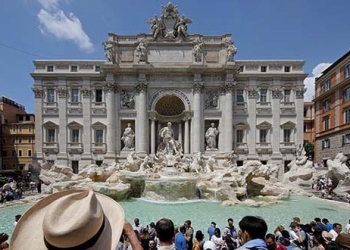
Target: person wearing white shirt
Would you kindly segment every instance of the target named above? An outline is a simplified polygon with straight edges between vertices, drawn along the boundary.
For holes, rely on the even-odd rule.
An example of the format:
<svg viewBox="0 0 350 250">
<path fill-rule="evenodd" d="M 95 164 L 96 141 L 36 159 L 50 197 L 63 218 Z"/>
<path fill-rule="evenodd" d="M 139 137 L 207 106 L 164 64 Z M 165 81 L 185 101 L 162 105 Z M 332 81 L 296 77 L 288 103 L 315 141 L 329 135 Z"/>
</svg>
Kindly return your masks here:
<svg viewBox="0 0 350 250">
<path fill-rule="evenodd" d="M 337 223 L 334 223 L 333 225 L 333 229 L 332 229 L 328 232 L 331 233 L 333 236 L 332 241 L 335 241 L 339 233 L 341 232 L 342 228 L 341 224 Z"/>
</svg>

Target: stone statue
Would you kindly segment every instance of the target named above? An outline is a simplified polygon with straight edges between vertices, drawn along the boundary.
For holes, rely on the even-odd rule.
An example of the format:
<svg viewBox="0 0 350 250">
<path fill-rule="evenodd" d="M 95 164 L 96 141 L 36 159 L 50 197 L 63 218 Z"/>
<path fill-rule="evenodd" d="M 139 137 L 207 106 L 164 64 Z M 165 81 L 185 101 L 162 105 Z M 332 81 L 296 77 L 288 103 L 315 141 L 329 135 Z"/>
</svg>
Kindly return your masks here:
<svg viewBox="0 0 350 250">
<path fill-rule="evenodd" d="M 158 37 L 163 37 L 164 24 L 163 24 L 162 20 L 157 17 L 157 15 L 153 16 L 155 17 L 149 19 L 147 22 L 147 23 L 151 24 L 152 34 L 155 41 Z"/>
<path fill-rule="evenodd" d="M 237 166 L 236 161 L 237 156 L 236 155 L 234 152 L 234 150 L 231 151 L 231 152 L 227 154 L 225 158 L 225 162 L 222 164 L 226 167 L 235 167 Z"/>
<path fill-rule="evenodd" d="M 179 17 L 178 21 L 175 27 L 176 30 L 179 37 L 182 36 L 184 38 L 186 38 L 188 36 L 187 29 L 187 25 L 190 23 L 192 23 L 192 20 L 188 18 L 183 15 L 180 17 Z"/>
<path fill-rule="evenodd" d="M 226 63 L 229 62 L 233 62 L 234 60 L 234 56 L 237 52 L 237 48 L 235 47 L 233 42 L 232 41 L 228 41 L 230 42 L 227 42 L 226 48 L 227 52 Z"/>
<path fill-rule="evenodd" d="M 135 107 L 135 102 L 134 97 L 135 96 L 131 95 L 125 91 L 122 91 L 121 96 L 121 103 L 122 107 L 130 109 L 134 109 Z"/>
<path fill-rule="evenodd" d="M 163 151 L 163 152 L 165 155 L 169 154 L 171 155 L 175 153 L 175 154 L 179 154 L 175 144 L 174 135 L 171 122 L 168 122 L 166 127 L 163 127 L 159 132 L 160 137 L 163 139 L 163 143 L 165 147 Z"/>
<path fill-rule="evenodd" d="M 195 172 L 198 174 L 202 172 L 203 172 L 203 166 L 202 168 L 203 162 L 203 156 L 201 152 L 198 153 L 193 156 L 193 157 L 192 161 L 190 165 L 190 172 L 196 171 Z"/>
<path fill-rule="evenodd" d="M 204 173 L 210 173 L 214 171 L 214 166 L 217 162 L 215 154 L 213 154 L 207 158 L 206 163 L 204 170 Z"/>
<path fill-rule="evenodd" d="M 150 158 L 149 156 L 146 156 L 143 160 L 141 164 L 140 163 L 140 167 L 138 171 L 139 172 L 143 172 L 150 168 L 149 164 Z"/>
<path fill-rule="evenodd" d="M 215 126 L 215 123 L 211 123 L 211 127 L 207 130 L 205 135 L 206 141 L 206 150 L 217 150 L 217 146 L 216 139 L 219 133 L 219 132 Z"/>
<path fill-rule="evenodd" d="M 302 144 L 299 144 L 299 148 L 297 148 L 296 153 L 296 159 L 295 163 L 298 165 L 303 165 L 307 162 L 308 158 L 306 155 L 306 152 Z"/>
<path fill-rule="evenodd" d="M 124 143 L 124 148 L 121 150 L 134 150 L 134 142 L 135 134 L 132 128 L 131 127 L 131 123 L 128 123 L 127 126 L 124 131 L 123 135 L 121 139 Z"/>
<path fill-rule="evenodd" d="M 102 43 L 104 46 L 105 55 L 107 62 L 112 63 L 116 63 L 116 53 L 115 49 L 114 42 L 110 41 L 106 41 Z"/>
<path fill-rule="evenodd" d="M 136 50 L 136 55 L 138 58 L 138 63 L 143 62 L 147 62 L 147 55 L 148 51 L 146 47 L 147 45 L 145 41 L 141 41 L 137 47 Z"/>
<path fill-rule="evenodd" d="M 195 62 L 202 62 L 203 55 L 203 51 L 204 43 L 202 42 L 194 46 L 192 53 L 194 57 Z"/>
</svg>

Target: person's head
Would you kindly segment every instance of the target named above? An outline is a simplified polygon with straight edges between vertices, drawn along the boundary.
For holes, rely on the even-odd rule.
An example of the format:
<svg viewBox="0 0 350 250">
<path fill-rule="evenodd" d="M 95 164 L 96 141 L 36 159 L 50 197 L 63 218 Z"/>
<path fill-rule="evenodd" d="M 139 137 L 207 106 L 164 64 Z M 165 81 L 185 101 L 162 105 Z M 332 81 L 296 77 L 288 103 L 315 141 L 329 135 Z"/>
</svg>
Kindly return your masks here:
<svg viewBox="0 0 350 250">
<path fill-rule="evenodd" d="M 187 228 L 190 228 L 191 226 L 191 220 L 187 220 L 184 222 L 184 226 Z"/>
<path fill-rule="evenodd" d="M 5 233 L 1 233 L 0 236 L 0 243 L 7 241 L 9 239 L 9 235 Z"/>
<path fill-rule="evenodd" d="M 148 228 L 143 228 L 142 230 L 142 234 L 147 235 L 149 233 Z"/>
<path fill-rule="evenodd" d="M 174 224 L 171 219 L 163 218 L 156 223 L 156 228 L 155 226 L 156 232 L 156 234 L 159 239 L 160 242 L 169 243 L 171 246 L 175 231 Z"/>
<path fill-rule="evenodd" d="M 155 228 L 155 224 L 156 223 L 152 222 L 149 224 L 150 228 Z"/>
<path fill-rule="evenodd" d="M 219 228 L 215 228 L 214 233 L 215 236 L 217 237 L 221 237 L 221 230 Z"/>
<path fill-rule="evenodd" d="M 335 241 L 335 242 L 337 245 L 339 250 L 346 249 L 346 250 L 350 249 L 350 234 L 346 234 L 342 233 L 338 235 Z"/>
<path fill-rule="evenodd" d="M 278 225 L 274 231 L 274 233 L 278 232 L 282 232 L 285 228 L 281 225 L 279 225 L 279 227 Z"/>
<path fill-rule="evenodd" d="M 229 227 L 232 227 L 233 225 L 233 220 L 234 219 L 230 218 L 227 220 L 228 222 Z"/>
<path fill-rule="evenodd" d="M 283 237 L 288 240 L 289 240 L 290 236 L 289 232 L 287 230 L 283 230 L 281 231 L 282 237 Z"/>
<path fill-rule="evenodd" d="M 266 223 L 265 220 L 260 217 L 252 216 L 246 216 L 239 222 L 239 226 L 242 231 L 242 240 L 245 242 L 255 239 L 264 239 L 265 236 L 268 228 Z"/>
<path fill-rule="evenodd" d="M 181 227 L 180 225 L 179 231 L 180 229 L 180 233 L 184 234 L 186 232 L 186 228 L 183 224 Z"/>
<path fill-rule="evenodd" d="M 139 222 L 139 218 L 135 218 L 134 221 L 134 223 L 137 227 L 140 223 Z"/>
<path fill-rule="evenodd" d="M 298 231 L 299 225 L 298 227 L 298 223 L 294 222 L 293 223 L 292 222 L 290 226 L 292 231 Z"/>
<path fill-rule="evenodd" d="M 314 217 L 314 221 L 317 223 L 320 223 L 321 221 L 321 219 L 317 217 L 315 219 Z"/>
<path fill-rule="evenodd" d="M 299 226 L 300 222 L 300 218 L 298 217 L 294 217 L 293 220 L 293 222 L 297 223 Z"/>
<path fill-rule="evenodd" d="M 268 233 L 270 234 L 266 234 L 265 238 L 265 242 L 267 246 L 267 249 L 270 250 L 275 250 L 277 246 L 276 239 L 275 240 L 275 235 Z"/>
<path fill-rule="evenodd" d="M 16 215 L 15 217 L 15 221 L 18 222 L 21 217 L 21 215 Z"/>
<path fill-rule="evenodd" d="M 333 226 L 333 230 L 339 234 L 342 230 L 342 225 L 338 223 L 334 223 Z"/>
<path fill-rule="evenodd" d="M 323 218 L 322 220 L 322 224 L 323 222 L 326 226 L 329 222 L 327 218 Z"/>
<path fill-rule="evenodd" d="M 321 245 L 326 246 L 326 242 L 324 237 L 322 236 L 326 236 L 324 234 L 322 235 L 323 232 L 322 229 L 318 228 L 317 227 L 313 233 L 314 237 L 313 240 L 316 245 Z"/>
<path fill-rule="evenodd" d="M 206 241 L 203 245 L 203 250 L 216 250 L 216 246 L 215 243 L 209 240 L 210 241 Z"/>
<path fill-rule="evenodd" d="M 108 250 L 115 249 L 118 243 L 125 224 L 125 214 L 123 208 L 114 200 L 102 194 L 88 190 L 80 189 L 69 190 L 58 192 L 46 197 L 35 204 L 24 213 L 14 229 L 10 243 L 12 249 L 51 249 L 63 248 L 67 249 L 75 247 L 80 247 L 80 249 L 104 249 Z"/>
<path fill-rule="evenodd" d="M 156 247 L 156 244 L 154 240 L 152 239 L 150 240 L 149 241 L 149 248 L 152 249 Z"/>
<path fill-rule="evenodd" d="M 216 223 L 215 222 L 211 222 L 211 226 L 214 227 L 216 227 Z"/>
<path fill-rule="evenodd" d="M 196 231 L 195 238 L 198 242 L 200 242 L 204 239 L 204 235 L 201 230 L 197 230 L 199 231 Z"/>
</svg>

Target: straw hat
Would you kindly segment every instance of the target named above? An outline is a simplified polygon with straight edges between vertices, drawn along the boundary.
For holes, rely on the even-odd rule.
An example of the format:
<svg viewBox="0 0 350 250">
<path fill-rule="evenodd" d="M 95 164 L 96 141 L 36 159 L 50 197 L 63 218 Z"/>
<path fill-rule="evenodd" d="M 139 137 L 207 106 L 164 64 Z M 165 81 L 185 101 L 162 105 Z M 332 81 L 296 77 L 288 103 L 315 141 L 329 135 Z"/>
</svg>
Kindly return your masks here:
<svg viewBox="0 0 350 250">
<path fill-rule="evenodd" d="M 322 236 L 324 239 L 325 240 L 328 242 L 332 240 L 333 238 L 333 234 L 330 233 L 326 231 L 323 231 L 322 234 Z"/>
<path fill-rule="evenodd" d="M 10 244 L 11 250 L 18 250 L 22 249 L 31 250 L 37 250 L 80 247 L 79 249 L 92 249 L 115 250 L 123 230 L 125 216 L 123 208 L 114 200 L 104 195 L 87 190 L 77 189 L 55 193 L 38 202 L 23 215 L 16 226 L 11 238 Z"/>
<path fill-rule="evenodd" d="M 342 233 L 338 235 L 336 239 L 336 244 L 341 247 L 350 249 L 350 234 L 349 234 Z"/>
</svg>

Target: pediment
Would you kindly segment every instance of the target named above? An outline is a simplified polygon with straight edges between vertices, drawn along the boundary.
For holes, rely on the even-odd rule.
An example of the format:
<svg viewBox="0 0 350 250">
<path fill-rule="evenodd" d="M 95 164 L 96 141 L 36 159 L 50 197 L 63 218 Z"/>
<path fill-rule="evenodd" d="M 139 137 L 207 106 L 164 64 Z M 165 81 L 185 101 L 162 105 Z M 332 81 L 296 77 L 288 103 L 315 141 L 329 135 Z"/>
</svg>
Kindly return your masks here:
<svg viewBox="0 0 350 250">
<path fill-rule="evenodd" d="M 69 123 L 66 125 L 69 127 L 82 127 L 82 124 L 79 123 L 75 121 L 73 121 Z"/>
<path fill-rule="evenodd" d="M 234 128 L 239 129 L 244 129 L 248 127 L 248 125 L 242 122 L 240 122 L 236 124 L 235 123 Z"/>
<path fill-rule="evenodd" d="M 55 123 L 51 121 L 48 121 L 44 123 L 43 126 L 46 127 L 57 127 L 59 126 Z"/>
<path fill-rule="evenodd" d="M 272 126 L 271 123 L 270 123 L 266 121 L 263 122 L 257 125 L 257 128 L 270 128 Z"/>
<path fill-rule="evenodd" d="M 92 124 L 93 127 L 102 127 L 100 126 L 105 127 L 107 126 L 103 123 L 99 121 Z"/>
<path fill-rule="evenodd" d="M 295 127 L 296 125 L 294 122 L 290 121 L 287 122 L 281 125 L 281 127 Z"/>
</svg>

